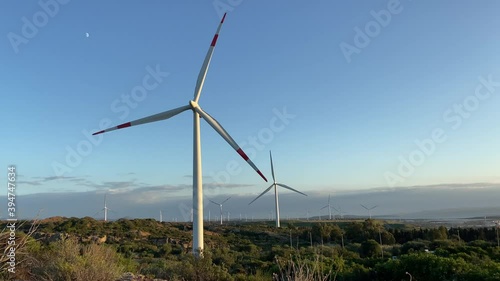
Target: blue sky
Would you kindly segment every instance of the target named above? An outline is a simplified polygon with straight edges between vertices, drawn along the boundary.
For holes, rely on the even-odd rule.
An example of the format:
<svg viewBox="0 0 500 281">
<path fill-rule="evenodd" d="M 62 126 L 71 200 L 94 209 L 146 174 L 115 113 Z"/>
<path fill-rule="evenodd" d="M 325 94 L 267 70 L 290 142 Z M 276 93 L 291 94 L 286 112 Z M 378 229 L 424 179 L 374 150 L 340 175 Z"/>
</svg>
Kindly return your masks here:
<svg viewBox="0 0 500 281">
<path fill-rule="evenodd" d="M 109 133 L 91 143 L 86 135 L 98 130 L 103 120 L 115 125 L 187 104 L 192 97 L 198 73 L 224 8 L 228 14 L 220 35 L 200 101 L 201 107 L 219 121 L 238 143 L 252 155 L 255 164 L 270 178 L 269 150 L 273 151 L 277 179 L 304 192 L 331 192 L 383 187 L 483 182 L 499 183 L 500 150 L 498 145 L 500 136 L 500 53 L 498 2 L 432 1 L 226 1 L 54 1 L 0 3 L 0 50 L 3 106 L 0 166 L 17 165 L 19 176 L 18 195 L 70 192 L 134 192 L 140 196 L 189 196 L 192 170 L 192 115 L 187 112 L 168 120 Z M 256 196 L 268 185 L 202 120 L 203 170 L 207 197 L 237 194 Z M 158 68 L 161 74 L 144 96 L 128 104 L 121 99 L 142 84 L 151 71 Z M 440 134 L 426 150 L 414 142 L 428 143 L 437 129 Z M 222 177 L 228 166 L 238 165 L 229 179 Z M 355 52 L 347 56 L 341 47 L 347 45 Z M 36 32 L 26 27 L 26 21 L 35 26 Z M 249 139 L 257 139 L 258 145 L 251 145 Z M 77 151 L 76 159 L 67 151 Z"/>
</svg>

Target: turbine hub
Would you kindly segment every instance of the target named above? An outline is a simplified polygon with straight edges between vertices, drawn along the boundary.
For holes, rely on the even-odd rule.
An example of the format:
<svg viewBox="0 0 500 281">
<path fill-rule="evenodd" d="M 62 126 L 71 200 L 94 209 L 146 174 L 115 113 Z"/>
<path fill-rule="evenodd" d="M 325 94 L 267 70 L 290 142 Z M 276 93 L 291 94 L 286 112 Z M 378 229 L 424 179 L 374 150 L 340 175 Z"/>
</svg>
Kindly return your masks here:
<svg viewBox="0 0 500 281">
<path fill-rule="evenodd" d="M 192 99 L 189 103 L 193 110 L 197 108 L 199 108 L 199 106 L 197 102 L 193 100 Z"/>
</svg>

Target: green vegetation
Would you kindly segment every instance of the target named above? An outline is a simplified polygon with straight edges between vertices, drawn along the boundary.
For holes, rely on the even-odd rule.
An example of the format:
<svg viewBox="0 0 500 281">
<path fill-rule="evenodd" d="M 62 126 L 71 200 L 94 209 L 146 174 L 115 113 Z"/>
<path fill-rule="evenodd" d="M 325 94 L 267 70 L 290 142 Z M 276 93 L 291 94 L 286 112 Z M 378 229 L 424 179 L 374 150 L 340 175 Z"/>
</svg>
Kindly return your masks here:
<svg viewBox="0 0 500 281">
<path fill-rule="evenodd" d="M 366 280 L 394 281 L 409 280 L 409 273 L 418 281 L 475 280 L 500 280 L 500 250 L 497 246 L 497 233 L 495 228 L 420 228 L 402 224 L 393 224 L 375 220 L 357 221 L 307 222 L 302 221 L 290 222 L 284 227 L 277 229 L 267 223 L 236 223 L 221 226 L 214 224 L 205 225 L 205 250 L 203 259 L 195 259 L 191 254 L 191 225 L 187 223 L 160 223 L 151 219 L 120 220 L 106 223 L 87 218 L 52 218 L 38 222 L 38 228 L 35 233 L 28 223 L 23 224 L 20 230 L 19 237 L 23 237 L 24 245 L 20 251 L 23 262 L 17 266 L 17 279 L 28 280 L 90 280 L 115 281 L 126 272 L 168 280 L 336 280 L 343 281 Z M 0 278 L 9 276 L 4 272 Z"/>
</svg>

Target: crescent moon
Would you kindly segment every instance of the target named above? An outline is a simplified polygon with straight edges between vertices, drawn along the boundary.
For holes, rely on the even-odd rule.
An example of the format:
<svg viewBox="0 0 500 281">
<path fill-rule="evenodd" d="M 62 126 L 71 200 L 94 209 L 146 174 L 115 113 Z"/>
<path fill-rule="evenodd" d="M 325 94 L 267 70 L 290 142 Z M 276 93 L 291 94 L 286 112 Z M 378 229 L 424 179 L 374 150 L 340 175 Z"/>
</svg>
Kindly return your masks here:
<svg viewBox="0 0 500 281">
<path fill-rule="evenodd" d="M 91 35 L 87 32 L 86 35 L 87 38 Z"/>
</svg>

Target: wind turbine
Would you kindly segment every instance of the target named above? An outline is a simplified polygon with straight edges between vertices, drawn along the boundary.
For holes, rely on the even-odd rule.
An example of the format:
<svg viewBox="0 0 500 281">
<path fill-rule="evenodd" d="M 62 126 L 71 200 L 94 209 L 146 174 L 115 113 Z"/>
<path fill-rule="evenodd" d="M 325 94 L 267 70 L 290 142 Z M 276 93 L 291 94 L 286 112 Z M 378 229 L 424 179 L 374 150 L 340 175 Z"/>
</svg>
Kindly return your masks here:
<svg viewBox="0 0 500 281">
<path fill-rule="evenodd" d="M 338 209 L 332 206 L 332 210 L 333 209 L 337 212 L 339 213 L 341 219 L 345 218 L 344 217 L 344 214 L 341 207 L 339 206 L 338 205 Z"/>
<path fill-rule="evenodd" d="M 307 196 L 307 195 L 284 184 L 278 183 L 277 184 L 274 172 L 273 164 L 271 150 L 270 152 L 271 172 L 272 172 L 273 182 L 270 187 L 269 187 L 263 192 L 253 200 L 249 203 L 249 205 L 251 204 L 274 187 L 275 196 L 275 200 L 276 220 L 276 227 L 280 227 L 279 207 L 278 196 L 278 191 L 277 186 L 281 186 L 282 187 L 293 191 L 302 195 Z"/>
<path fill-rule="evenodd" d="M 367 210 L 369 214 L 369 218 L 371 219 L 371 210 L 375 209 L 375 208 L 379 206 L 376 205 L 372 207 L 370 208 L 369 208 L 361 204 L 360 204 L 363 208 Z"/>
<path fill-rule="evenodd" d="M 104 213 L 104 220 L 106 223 L 107 219 L 107 216 L 109 208 L 107 207 L 106 200 L 107 194 L 105 194 L 104 201 L 104 209 L 103 207 Z"/>
<path fill-rule="evenodd" d="M 102 212 L 104 212 L 104 221 L 107 222 L 108 209 L 109 210 L 110 210 L 107 206 L 107 194 L 105 194 L 104 199 L 104 205 L 103 209 L 102 209 L 96 213 L 95 212 L 94 216 Z"/>
<path fill-rule="evenodd" d="M 219 205 L 220 209 L 220 223 L 222 226 L 223 222 L 223 204 L 231 198 L 232 197 L 229 197 L 220 203 L 215 202 L 211 200 L 208 200 L 214 204 Z"/>
<path fill-rule="evenodd" d="M 161 211 L 160 209 L 160 218 L 159 222 L 162 223 L 163 221 L 162 209 Z"/>
<path fill-rule="evenodd" d="M 331 201 L 331 197 L 329 194 L 328 200 L 328 204 L 320 209 L 321 210 L 326 209 L 324 208 L 328 208 L 329 214 L 329 220 L 332 220 L 332 210 Z"/>
<path fill-rule="evenodd" d="M 194 211 L 193 226 L 193 254 L 196 256 L 202 256 L 204 247 L 203 224 L 203 200 L 202 177 L 201 143 L 200 132 L 200 118 L 203 118 L 256 172 L 267 182 L 265 177 L 241 148 L 221 125 L 220 123 L 202 109 L 198 103 L 218 37 L 226 16 L 225 13 L 212 40 L 198 76 L 195 88 L 193 100 L 189 100 L 189 104 L 170 110 L 129 122 L 94 133 L 95 135 L 115 130 L 157 121 L 168 119 L 190 109 L 193 113 L 193 207 Z"/>
</svg>

